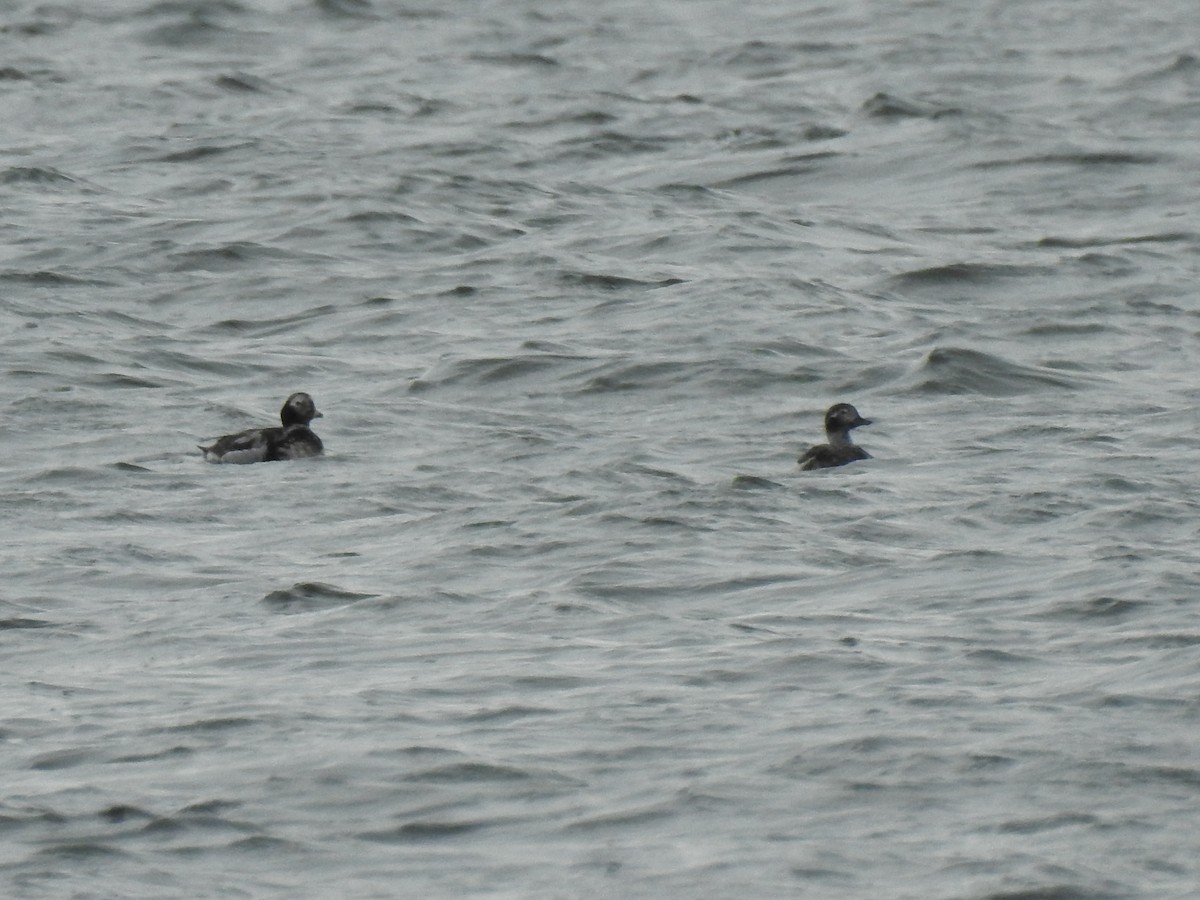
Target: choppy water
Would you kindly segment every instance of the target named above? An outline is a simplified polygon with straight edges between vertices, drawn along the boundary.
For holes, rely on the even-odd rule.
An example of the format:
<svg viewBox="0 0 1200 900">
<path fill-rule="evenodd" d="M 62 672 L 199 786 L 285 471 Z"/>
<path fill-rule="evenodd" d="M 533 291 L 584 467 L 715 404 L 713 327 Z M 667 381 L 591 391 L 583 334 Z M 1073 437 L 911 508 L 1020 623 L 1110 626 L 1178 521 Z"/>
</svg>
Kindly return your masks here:
<svg viewBox="0 0 1200 900">
<path fill-rule="evenodd" d="M 637 897 L 1154 898 L 1195 896 L 1200 815 L 1200 639 L 1196 407 L 1200 30 L 1194 2 L 981 2 L 407 3 L 378 0 L 45 4 L 0 3 L 0 362 L 2 627 L 0 879 L 5 897 Z M 223 468 L 201 462 L 197 442 L 272 419 L 291 390 L 315 395 L 326 459 Z M 876 459 L 832 472 L 798 473 L 794 462 L 835 400 L 850 400 L 877 423 L 859 434 Z"/>
</svg>

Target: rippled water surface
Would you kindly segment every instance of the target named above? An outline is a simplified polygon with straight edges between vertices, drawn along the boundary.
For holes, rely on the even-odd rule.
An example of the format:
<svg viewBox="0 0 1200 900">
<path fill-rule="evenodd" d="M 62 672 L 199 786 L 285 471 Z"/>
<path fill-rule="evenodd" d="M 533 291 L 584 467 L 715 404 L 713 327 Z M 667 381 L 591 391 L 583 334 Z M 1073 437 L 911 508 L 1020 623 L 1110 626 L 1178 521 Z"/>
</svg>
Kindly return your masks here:
<svg viewBox="0 0 1200 900">
<path fill-rule="evenodd" d="M 1197 549 L 1200 24 L 1193 1 L 939 0 L 421 4 L 383 0 L 43 3 L 0 1 L 0 426 L 3 432 L 0 741 L 0 885 L 6 898 L 453 897 L 1193 898 L 1200 801 L 1200 553 Z M 295 389 L 316 397 L 325 459 L 246 466 L 207 465 L 195 445 L 274 418 Z M 875 458 L 833 471 L 796 470 L 828 404 L 847 400 L 875 422 L 857 434 Z"/>
</svg>

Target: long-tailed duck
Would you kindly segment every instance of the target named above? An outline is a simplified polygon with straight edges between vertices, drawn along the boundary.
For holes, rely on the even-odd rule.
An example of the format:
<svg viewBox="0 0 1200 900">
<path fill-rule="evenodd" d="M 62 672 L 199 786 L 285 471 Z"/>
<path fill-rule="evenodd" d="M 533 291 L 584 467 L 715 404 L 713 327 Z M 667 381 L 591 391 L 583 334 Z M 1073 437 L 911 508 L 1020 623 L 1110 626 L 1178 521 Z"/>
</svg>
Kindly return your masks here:
<svg viewBox="0 0 1200 900">
<path fill-rule="evenodd" d="M 323 454 L 323 445 L 320 439 L 309 427 L 311 420 L 322 416 L 308 393 L 298 392 L 288 397 L 280 412 L 282 426 L 247 430 L 234 434 L 221 437 L 208 447 L 200 446 L 207 461 L 218 463 L 246 463 L 307 458 Z"/>
<path fill-rule="evenodd" d="M 829 443 L 812 447 L 797 459 L 801 470 L 809 470 L 841 466 L 854 461 L 872 458 L 864 449 L 854 444 L 850 435 L 851 429 L 871 424 L 871 420 L 861 417 L 855 407 L 847 403 L 839 403 L 830 407 L 825 414 L 824 425 Z"/>
</svg>

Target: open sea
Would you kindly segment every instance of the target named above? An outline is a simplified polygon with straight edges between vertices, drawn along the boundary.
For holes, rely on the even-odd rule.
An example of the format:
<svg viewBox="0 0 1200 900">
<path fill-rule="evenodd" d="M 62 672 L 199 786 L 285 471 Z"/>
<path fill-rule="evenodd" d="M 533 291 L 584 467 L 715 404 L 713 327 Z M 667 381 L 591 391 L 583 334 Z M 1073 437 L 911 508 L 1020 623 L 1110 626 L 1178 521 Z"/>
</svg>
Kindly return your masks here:
<svg viewBox="0 0 1200 900">
<path fill-rule="evenodd" d="M 0 0 L 0 896 L 6 898 L 883 898 L 909 900 L 1154 900 L 1200 897 L 1200 22 L 1195 0 L 561 0 L 113 0 L 103 3 Z M 206 464 L 196 445 L 273 421 L 291 391 L 314 395 L 324 458 L 241 467 Z M 795 465 L 838 400 L 875 421 L 855 434 L 874 459 L 814 473 Z"/>
</svg>

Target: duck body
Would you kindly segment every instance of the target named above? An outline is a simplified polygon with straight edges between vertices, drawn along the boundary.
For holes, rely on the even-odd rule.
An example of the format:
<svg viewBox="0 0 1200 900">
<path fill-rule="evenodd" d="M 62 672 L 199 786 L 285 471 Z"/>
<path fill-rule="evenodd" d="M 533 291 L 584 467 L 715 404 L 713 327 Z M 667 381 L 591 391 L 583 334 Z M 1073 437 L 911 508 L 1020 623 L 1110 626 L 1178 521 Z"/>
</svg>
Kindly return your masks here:
<svg viewBox="0 0 1200 900">
<path fill-rule="evenodd" d="M 323 453 L 323 445 L 320 439 L 309 427 L 310 420 L 323 416 L 316 409 L 312 399 L 307 393 L 297 392 L 288 397 L 280 411 L 281 426 L 252 429 L 221 437 L 209 446 L 200 446 L 208 462 L 240 464 L 297 459 L 319 456 Z"/>
<path fill-rule="evenodd" d="M 828 443 L 811 447 L 798 458 L 799 467 L 804 471 L 842 466 L 855 461 L 871 458 L 870 454 L 851 440 L 850 431 L 854 428 L 871 424 L 871 420 L 863 418 L 853 406 L 847 403 L 839 403 L 827 409 L 824 422 Z"/>
</svg>

